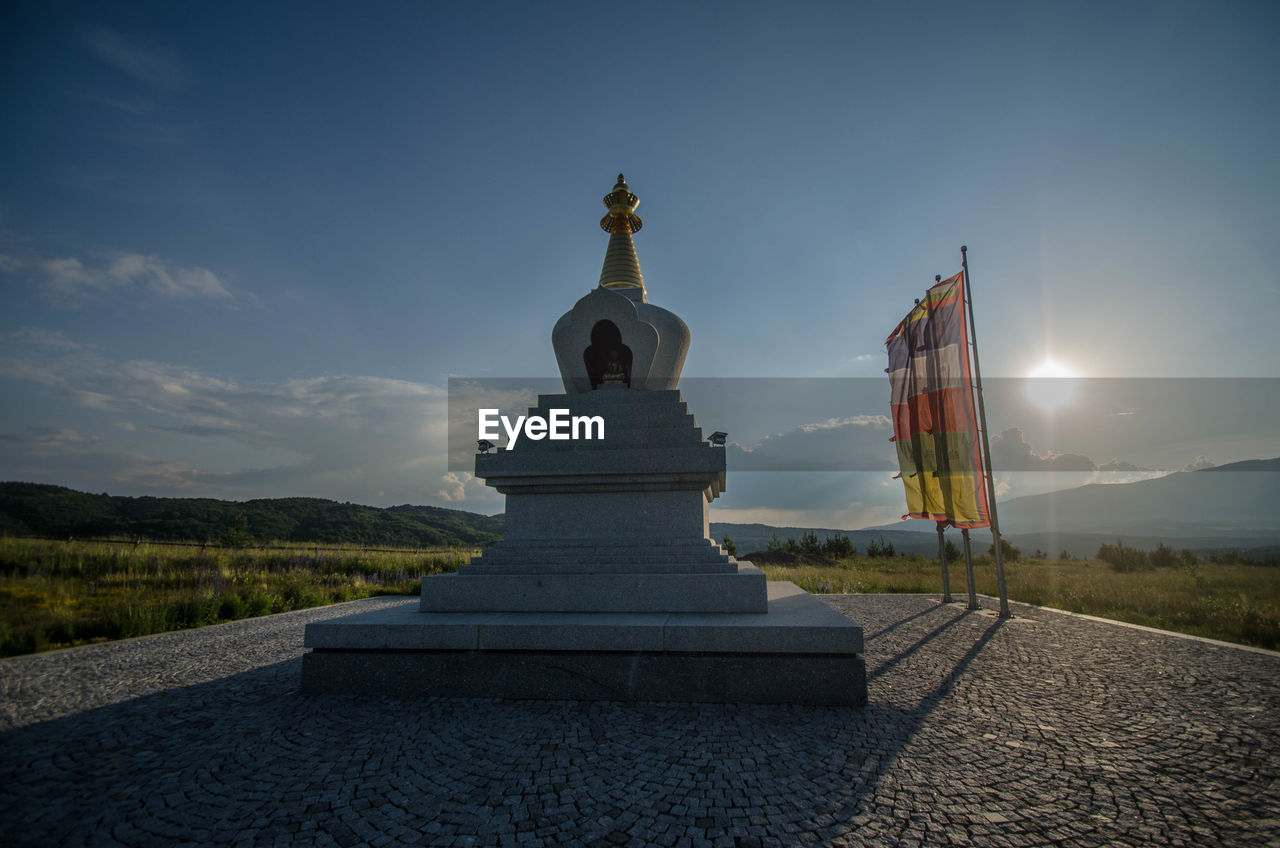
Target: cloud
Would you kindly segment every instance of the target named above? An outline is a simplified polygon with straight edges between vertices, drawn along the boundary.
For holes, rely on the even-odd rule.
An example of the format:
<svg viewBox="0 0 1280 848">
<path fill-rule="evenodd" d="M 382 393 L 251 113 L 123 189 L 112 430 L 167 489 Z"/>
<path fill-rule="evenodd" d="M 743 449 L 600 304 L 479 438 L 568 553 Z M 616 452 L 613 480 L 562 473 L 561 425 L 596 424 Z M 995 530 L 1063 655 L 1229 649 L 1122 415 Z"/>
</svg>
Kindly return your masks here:
<svg viewBox="0 0 1280 848">
<path fill-rule="evenodd" d="M 59 386 L 63 381 L 63 374 L 68 367 L 75 368 L 73 362 L 94 356 L 91 347 L 73 341 L 60 332 L 30 327 L 23 327 L 16 330 L 0 333 L 0 378 L 5 378 L 33 382 L 46 386 Z"/>
<path fill-rule="evenodd" d="M 1128 462 L 1113 458 L 1107 462 L 1097 466 L 1097 471 L 1102 472 L 1146 472 L 1153 471 L 1154 469 L 1141 467 Z"/>
<path fill-rule="evenodd" d="M 868 507 L 861 504 L 853 504 L 846 508 L 806 509 L 796 510 L 764 507 L 748 508 L 720 508 L 713 505 L 710 510 L 710 521 L 738 524 L 763 524 L 779 527 L 807 527 L 828 529 L 851 530 L 892 523 L 900 519 L 903 511 L 900 507 L 885 505 Z"/>
<path fill-rule="evenodd" d="M 146 256 L 138 254 L 120 254 L 113 259 L 107 269 L 108 276 L 122 286 L 146 289 L 154 293 L 174 297 L 200 297 L 214 299 L 231 299 L 231 294 L 212 271 L 198 267 L 186 268 L 168 263 L 155 256 Z"/>
<path fill-rule="evenodd" d="M 1059 471 L 1086 472 L 1096 470 L 1096 465 L 1089 457 L 1082 454 L 1066 453 L 1057 453 L 1037 454 L 1026 440 L 1020 427 L 1009 427 L 990 440 L 992 469 L 1007 471 Z"/>
<path fill-rule="evenodd" d="M 90 492 L 119 491 L 122 487 L 128 493 L 191 495 L 204 481 L 201 473 L 182 460 L 155 458 L 136 451 L 113 450 L 101 437 L 81 434 L 68 428 L 50 429 L 28 428 L 27 432 L 18 436 L 0 435 L 0 441 L 7 445 L 2 468 L 4 479 L 51 482 Z"/>
<path fill-rule="evenodd" d="M 82 351 L 92 349 L 93 346 L 74 341 L 63 332 L 36 327 L 27 326 L 5 333 L 0 341 L 10 342 L 17 346 L 25 347 L 29 346 L 71 351 Z"/>
<path fill-rule="evenodd" d="M 1186 465 L 1182 470 L 1185 471 L 1195 471 L 1215 467 L 1216 464 L 1211 461 L 1204 455 L 1199 455 L 1191 462 Z"/>
<path fill-rule="evenodd" d="M 86 33 L 85 40 L 90 51 L 94 56 L 109 66 L 123 72 L 145 84 L 165 92 L 176 92 L 188 84 L 188 74 L 184 64 L 176 53 L 164 48 L 146 44 L 127 37 L 113 30 L 102 28 Z"/>
<path fill-rule="evenodd" d="M 756 472 L 730 473 L 726 493 L 711 505 L 713 520 L 740 523 L 755 522 L 850 529 L 896 521 L 903 515 L 904 496 L 901 482 L 891 479 L 891 471 L 875 472 L 816 472 L 794 473 Z"/>
<path fill-rule="evenodd" d="M 108 409 L 127 424 L 108 428 L 110 442 L 58 430 L 6 438 L 6 449 L 0 453 L 0 477 L 48 480 L 98 491 L 122 485 L 148 493 L 187 492 L 195 485 L 212 497 L 247 497 L 308 495 L 355 501 L 392 503 L 448 501 L 459 496 L 456 487 L 440 485 L 445 465 L 446 392 L 443 388 L 403 380 L 357 375 L 337 375 L 246 384 L 175 364 L 142 360 L 114 361 L 91 346 L 77 345 L 59 334 L 28 329 L 0 335 L 0 375 L 50 386 L 66 400 L 83 408 Z M 465 500 L 491 508 L 503 500 L 480 482 L 459 478 Z"/>
<path fill-rule="evenodd" d="M 479 496 L 491 491 L 484 486 L 483 481 L 466 472 L 448 472 L 441 477 L 442 488 L 436 492 L 442 500 L 452 503 L 459 503 L 470 499 L 474 500 Z"/>
<path fill-rule="evenodd" d="M 101 444 L 103 440 L 99 436 L 82 434 L 73 429 L 29 426 L 21 435 L 2 435 L 0 439 L 19 449 L 36 456 L 47 456 L 60 453 L 79 453 Z"/>
<path fill-rule="evenodd" d="M 80 307 L 113 291 L 128 291 L 172 299 L 199 299 L 232 302 L 236 299 L 214 272 L 197 266 L 185 267 L 152 255 L 116 252 L 107 254 L 102 262 L 89 264 L 77 257 L 38 260 L 38 287 L 47 300 L 57 306 Z"/>
<path fill-rule="evenodd" d="M 185 492 L 202 482 L 200 473 L 185 462 L 173 460 L 162 460 L 135 453 L 125 453 L 106 459 L 115 461 L 115 468 L 111 475 L 112 482 L 126 486 L 146 490 L 163 490 Z"/>
<path fill-rule="evenodd" d="M 735 442 L 729 443 L 727 460 L 729 469 L 735 471 L 881 471 L 894 469 L 894 449 L 888 440 L 893 426 L 888 416 L 862 414 L 848 417 L 826 419 L 803 424 L 785 432 L 771 435 L 748 447 Z"/>
<path fill-rule="evenodd" d="M 102 393 L 84 390 L 72 389 L 67 393 L 72 402 L 82 407 L 106 411 L 111 411 L 117 408 L 115 399 Z"/>
</svg>

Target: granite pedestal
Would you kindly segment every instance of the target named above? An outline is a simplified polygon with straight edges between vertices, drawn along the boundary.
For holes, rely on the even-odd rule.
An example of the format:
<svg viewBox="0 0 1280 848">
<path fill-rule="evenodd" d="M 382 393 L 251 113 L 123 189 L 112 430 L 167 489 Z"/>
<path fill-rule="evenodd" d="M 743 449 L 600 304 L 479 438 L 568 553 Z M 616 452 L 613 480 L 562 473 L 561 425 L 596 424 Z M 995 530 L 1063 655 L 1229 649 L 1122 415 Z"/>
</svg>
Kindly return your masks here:
<svg viewBox="0 0 1280 848">
<path fill-rule="evenodd" d="M 381 611 L 307 625 L 303 674 L 305 692 L 408 696 L 494 697 L 498 698 L 863 705 L 867 701 L 862 628 L 791 583 L 769 583 L 767 611 L 756 613 L 480 613 L 424 613 L 410 609 Z"/>
</svg>

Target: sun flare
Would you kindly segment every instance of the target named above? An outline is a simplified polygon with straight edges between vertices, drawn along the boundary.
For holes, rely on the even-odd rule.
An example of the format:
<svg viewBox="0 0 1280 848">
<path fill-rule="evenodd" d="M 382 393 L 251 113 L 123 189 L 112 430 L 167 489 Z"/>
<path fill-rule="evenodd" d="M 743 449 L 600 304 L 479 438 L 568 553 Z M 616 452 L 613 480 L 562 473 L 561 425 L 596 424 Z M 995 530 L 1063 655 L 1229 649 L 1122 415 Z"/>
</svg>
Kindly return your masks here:
<svg viewBox="0 0 1280 848">
<path fill-rule="evenodd" d="M 1060 362 L 1046 358 L 1027 374 L 1026 391 L 1031 400 L 1045 412 L 1052 412 L 1070 403 L 1076 394 L 1076 379 L 1078 375 L 1074 370 Z"/>
</svg>

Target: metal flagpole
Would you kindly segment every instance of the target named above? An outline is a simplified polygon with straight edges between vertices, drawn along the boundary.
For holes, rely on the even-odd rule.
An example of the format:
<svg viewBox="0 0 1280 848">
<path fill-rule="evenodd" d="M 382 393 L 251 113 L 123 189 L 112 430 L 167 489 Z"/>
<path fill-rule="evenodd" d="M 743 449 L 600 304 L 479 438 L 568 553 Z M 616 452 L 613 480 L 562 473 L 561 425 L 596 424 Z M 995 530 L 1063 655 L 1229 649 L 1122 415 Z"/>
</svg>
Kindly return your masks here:
<svg viewBox="0 0 1280 848">
<path fill-rule="evenodd" d="M 993 476 L 981 375 L 979 361 L 973 310 L 970 277 L 967 261 L 967 246 L 962 245 L 961 249 L 966 298 L 968 306 L 975 384 L 982 437 L 982 443 L 986 472 L 987 486 L 1000 607 L 999 616 L 1006 619 L 1011 616 L 1008 604 L 1007 589 L 1004 570 L 1001 539 L 998 523 L 994 480 Z"/>
<path fill-rule="evenodd" d="M 942 575 L 943 591 L 942 603 L 951 603 L 953 599 L 951 593 L 950 587 L 948 565 L 944 541 L 944 522 L 939 521 L 937 524 L 937 530 L 940 562 Z"/>
<path fill-rule="evenodd" d="M 939 521 L 937 524 L 938 548 L 943 588 L 942 603 L 951 603 L 953 599 L 951 593 L 950 587 L 948 563 L 945 549 L 944 536 L 945 522 Z M 935 284 L 941 281 L 941 275 L 935 275 Z M 917 300 L 917 304 L 921 301 Z"/>
<path fill-rule="evenodd" d="M 968 604 L 968 610 L 976 610 L 980 608 L 977 599 L 969 532 L 968 528 L 962 528 L 963 547 L 966 565 L 966 573 L 968 593 L 969 597 Z"/>
</svg>

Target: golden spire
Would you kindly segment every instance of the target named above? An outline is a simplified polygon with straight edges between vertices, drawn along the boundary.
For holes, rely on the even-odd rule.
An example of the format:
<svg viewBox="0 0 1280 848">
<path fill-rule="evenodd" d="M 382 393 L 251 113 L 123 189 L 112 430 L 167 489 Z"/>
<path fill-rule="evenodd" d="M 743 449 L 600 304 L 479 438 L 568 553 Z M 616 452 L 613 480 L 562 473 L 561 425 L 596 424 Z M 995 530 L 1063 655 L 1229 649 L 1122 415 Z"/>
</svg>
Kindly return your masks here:
<svg viewBox="0 0 1280 848">
<path fill-rule="evenodd" d="M 600 221 L 601 229 L 611 234 L 599 281 L 599 287 L 611 289 L 641 303 L 647 301 L 643 278 L 631 235 L 641 229 L 642 221 L 634 212 L 640 201 L 629 189 L 623 175 L 619 173 L 617 183 L 612 192 L 602 199 L 609 211 Z"/>
</svg>

